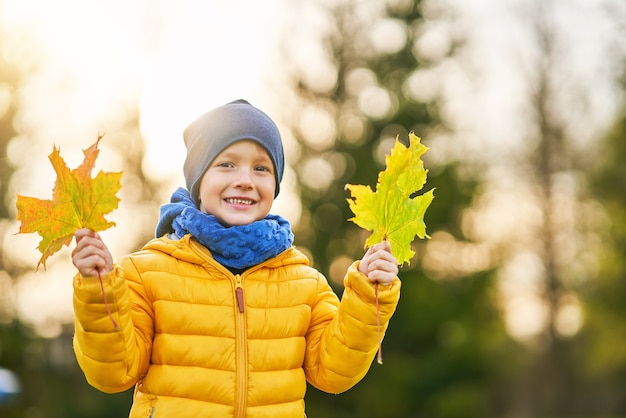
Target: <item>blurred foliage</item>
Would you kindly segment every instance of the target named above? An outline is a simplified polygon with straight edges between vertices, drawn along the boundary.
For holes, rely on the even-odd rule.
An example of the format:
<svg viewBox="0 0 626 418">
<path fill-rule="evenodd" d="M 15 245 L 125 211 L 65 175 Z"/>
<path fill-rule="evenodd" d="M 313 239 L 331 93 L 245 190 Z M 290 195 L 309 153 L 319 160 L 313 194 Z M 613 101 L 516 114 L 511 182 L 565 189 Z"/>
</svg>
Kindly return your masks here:
<svg viewBox="0 0 626 418">
<path fill-rule="evenodd" d="M 597 280 L 591 268 L 582 286 L 571 276 L 572 267 L 559 261 L 564 238 L 570 233 L 557 214 L 569 210 L 584 218 L 587 206 L 594 206 L 594 192 L 603 188 L 582 188 L 569 208 L 561 205 L 557 183 L 561 178 L 584 178 L 588 153 L 580 154 L 567 134 L 568 109 L 556 109 L 550 105 L 560 93 L 554 67 L 539 64 L 531 78 L 528 100 L 534 107 L 531 113 L 532 135 L 528 158 L 521 163 L 513 159 L 507 166 L 518 179 L 527 183 L 538 210 L 539 219 L 526 229 L 531 239 L 526 248 L 541 260 L 543 273 L 540 294 L 547 312 L 547 327 L 541 334 L 525 343 L 515 341 L 506 332 L 498 287 L 505 260 L 525 241 L 503 243 L 483 270 L 462 269 L 453 248 L 477 244 L 467 234 L 463 221 L 465 213 L 476 209 L 476 199 L 490 186 L 480 174 L 485 171 L 471 158 L 428 165 L 431 170 L 426 188 L 436 187 L 435 198 L 425 217 L 429 233 L 447 249 L 447 261 L 427 262 L 432 243 L 416 242 L 417 255 L 411 266 L 400 271 L 403 287 L 401 302 L 383 345 L 384 366 L 374 365 L 365 380 L 339 398 L 310 389 L 307 406 L 310 416 L 375 417 L 597 416 L 602 413 L 624 414 L 626 410 L 619 395 L 623 390 L 624 341 L 622 311 L 618 306 L 623 284 L 624 248 L 590 248 L 598 234 L 618 233 L 607 244 L 619 236 L 619 228 L 594 230 L 594 222 L 581 222 L 571 231 L 583 240 L 581 258 L 591 251 L 608 262 L 614 287 L 598 289 L 604 279 Z M 424 66 L 414 52 L 423 19 L 418 5 L 407 2 L 386 2 L 386 11 L 357 23 L 367 5 L 348 1 L 330 6 L 326 18 L 330 23 L 324 42 L 328 65 L 336 70 L 337 79 L 331 88 L 321 89 L 305 65 L 294 63 L 291 70 L 296 94 L 292 128 L 300 146 L 300 160 L 295 162 L 301 178 L 307 178 L 307 163 L 315 158 L 333 162 L 347 158 L 349 170 L 338 170 L 328 186 L 305 181 L 301 186 L 304 215 L 296 233 L 296 244 L 309 250 L 316 266 L 330 275 L 337 292 L 341 294 L 341 270 L 333 266 L 359 257 L 364 236 L 356 227 L 339 221 L 350 216 L 345 201 L 344 183 L 373 185 L 381 165 L 380 153 L 391 148 L 387 140 L 398 135 L 402 139 L 413 129 L 428 147 L 431 133 L 448 130 L 439 116 L 439 102 L 420 103 L 412 100 L 404 88 L 412 73 Z M 593 305 L 589 313 L 583 307 L 586 322 L 578 334 L 563 337 L 556 328 L 563 302 L 573 294 Z M 332 148 L 324 148 L 311 138 L 310 124 L 299 124 L 313 109 L 331 116 L 338 134 Z M 406 30 L 407 38 L 403 48 L 391 54 L 377 49 L 371 41 L 373 29 L 390 22 Z M 539 62 L 555 64 L 560 57 L 550 22 L 538 14 L 535 22 Z M 612 165 L 601 159 L 606 173 L 598 181 L 608 187 L 613 197 L 626 195 L 611 183 L 625 181 L 619 162 L 625 151 L 607 146 Z M 391 102 L 390 110 L 376 114 L 368 112 L 367 89 L 378 89 L 377 103 Z M 606 215 L 623 226 L 624 202 L 608 202 L 614 212 Z M 365 123 L 360 136 L 355 138 L 344 126 L 346 119 Z M 610 145 L 623 138 L 626 126 L 619 126 L 607 141 Z M 461 43 L 450 48 L 450 58 L 463 47 Z M 594 324 L 593 315 L 604 312 L 603 320 Z M 612 297 L 614 304 L 606 305 L 606 297 Z M 298 56 L 289 52 L 288 40 L 285 56 Z M 611 259 L 603 258 L 615 250 Z M 592 360 L 586 354 L 596 352 Z"/>
<path fill-rule="evenodd" d="M 425 190 L 436 188 L 435 198 L 424 219 L 432 239 L 415 241 L 416 258 L 401 269 L 402 297 L 382 346 L 384 365 L 374 364 L 365 379 L 343 395 L 329 395 L 310 387 L 306 397 L 308 416 L 341 418 L 364 417 L 440 418 L 531 417 L 606 417 L 626 415 L 626 312 L 622 302 L 626 284 L 626 168 L 622 161 L 626 151 L 626 115 L 624 111 L 596 150 L 582 156 L 566 155 L 579 166 L 556 167 L 534 165 L 536 180 L 565 169 L 575 171 L 587 186 L 584 198 L 594 215 L 584 226 L 592 231 L 584 248 L 597 267 L 595 274 L 565 290 L 576 293 L 584 313 L 584 324 L 576 335 L 565 337 L 553 331 L 536 345 L 520 343 L 508 335 L 498 291 L 498 273 L 507 248 L 501 248 L 480 268 L 465 268 L 452 249 L 479 247 L 464 225 L 464 215 L 475 208 L 477 196 L 488 187 L 475 160 L 425 160 L 429 175 Z M 407 79 L 425 65 L 413 52 L 424 20 L 417 1 L 382 1 L 383 12 L 362 18 L 369 1 L 326 2 L 324 19 L 328 24 L 322 44 L 327 63 L 285 63 L 289 77 L 285 80 L 294 95 L 285 99 L 284 116 L 298 145 L 297 158 L 289 163 L 298 175 L 303 211 L 301 220 L 294 228 L 297 245 L 310 255 L 314 265 L 327 275 L 339 295 L 342 290 L 341 277 L 348 263 L 361 257 L 366 234 L 346 219 L 352 216 L 347 204 L 346 183 L 375 185 L 377 173 L 383 166 L 382 155 L 389 150 L 397 134 L 402 141 L 412 129 L 429 146 L 430 133 L 449 130 L 439 116 L 440 103 L 413 101 L 405 91 Z M 14 316 L 8 282 L 18 281 L 24 270 L 0 254 L 0 314 L 0 366 L 12 370 L 20 379 L 23 391 L 11 402 L 0 405 L 1 418 L 121 417 L 127 415 L 133 391 L 113 395 L 101 393 L 87 384 L 72 355 L 72 324 L 67 324 L 58 338 L 43 339 Z M 145 233 L 134 238 L 137 247 L 152 236 L 153 224 L 145 214 L 156 212 L 159 185 L 142 172 L 143 148 L 136 113 L 131 112 L 112 148 L 124 150 L 125 204 L 135 207 L 134 218 L 145 223 Z M 17 134 L 14 122 L 19 105 L 14 94 L 6 111 L 0 118 L 0 234 L 4 240 L 12 213 L 10 180 L 15 170 L 7 160 L 7 147 Z M 403 46 L 393 51 L 372 44 L 371 31 L 383 23 L 393 23 L 407 35 Z M 544 122 L 545 134 L 558 133 L 559 116 L 540 109 L 550 98 L 544 95 L 549 89 L 537 88 L 537 110 Z M 0 55 L 0 87 L 14 93 L 19 87 L 21 75 Z M 317 141 L 315 128 L 331 125 L 333 142 Z M 444 244 L 444 259 L 433 259 L 433 244 Z M 546 149 L 551 153 L 564 152 L 567 138 L 559 136 L 557 149 Z M 555 291 L 561 291 L 563 272 L 556 271 Z M 291 53 L 290 37 L 285 37 L 285 57 L 299 56 Z M 332 75 L 310 74 L 316 68 L 332 68 Z M 330 182 L 321 184 L 325 173 L 318 168 L 325 167 L 332 172 Z M 540 233 L 535 246 L 543 248 L 545 240 Z M 541 164 L 535 154 L 528 164 Z M 536 143 L 549 146 L 549 142 L 534 138 Z M 305 123 L 315 114 L 317 123 Z M 463 46 L 453 45 L 450 55 Z"/>
<path fill-rule="evenodd" d="M 602 398 L 608 410 L 623 413 L 626 409 L 626 400 L 623 395 L 626 387 L 626 311 L 623 301 L 626 294 L 626 166 L 623 161 L 626 154 L 626 105 L 620 113 L 611 130 L 600 143 L 596 159 L 590 163 L 589 183 L 596 199 L 603 209 L 608 231 L 599 236 L 597 244 L 602 248 L 598 253 L 598 270 L 595 280 L 585 283 L 580 292 L 585 304 L 586 325 L 578 338 L 577 354 L 587 360 L 580 365 L 586 382 L 593 383 L 586 390 L 591 391 L 587 396 L 597 399 Z"/>
<path fill-rule="evenodd" d="M 12 285 L 18 282 L 21 276 L 32 271 L 35 265 L 24 266 L 6 256 L 6 251 L 0 250 L 0 367 L 13 371 L 20 384 L 20 392 L 15 396 L 0 400 L 0 418 L 63 418 L 80 417 L 103 418 L 127 416 L 131 406 L 132 390 L 118 394 L 105 394 L 90 386 L 87 382 L 74 357 L 72 346 L 73 324 L 65 324 L 60 335 L 55 338 L 43 338 L 36 333 L 32 324 L 20 322 L 16 312 L 16 291 Z M 144 230 L 133 236 L 127 236 L 128 248 L 138 248 L 153 236 L 155 220 L 158 215 L 158 205 L 163 202 L 156 201 L 161 184 L 145 174 L 142 162 L 145 154 L 145 145 L 139 130 L 138 110 L 127 112 L 127 119 L 114 129 L 115 135 L 106 135 L 107 148 L 121 150 L 120 158 L 124 167 L 122 198 L 135 225 Z M 16 123 L 19 107 L 19 91 L 22 81 L 28 74 L 20 73 L 15 63 L 8 62 L 5 55 L 0 54 L 0 92 L 8 92 L 2 99 L 8 99 L 0 108 L 4 113 L 0 114 L 0 244 L 11 245 L 6 238 L 16 233 L 14 198 L 16 192 L 12 189 L 11 180 L 18 167 L 14 167 L 8 157 L 8 149 L 12 141 L 27 141 L 24 132 L 17 132 Z M 2 31 L 0 31 L 0 51 L 2 51 Z M 42 281 L 46 275 L 41 273 Z"/>
<path fill-rule="evenodd" d="M 21 381 L 22 391 L 13 401 L 6 404 L 0 404 L 0 415 L 4 418 L 53 418 L 86 417 L 101 418 L 126 416 L 130 408 L 131 391 L 113 395 L 103 393 L 88 385 L 73 356 L 72 343 L 73 328 L 69 326 L 60 338 L 44 339 L 32 334 L 31 330 L 16 322 L 0 327 L 0 364 L 14 371 Z"/>
<path fill-rule="evenodd" d="M 303 217 L 295 232 L 296 245 L 307 248 L 319 270 L 329 273 L 337 292 L 341 293 L 342 268 L 335 277 L 333 265 L 337 260 L 361 258 L 365 234 L 345 220 L 352 216 L 345 199 L 350 197 L 344 189 L 346 183 L 375 185 L 378 172 L 384 167 L 380 156 L 390 151 L 396 136 L 406 143 L 409 131 L 414 131 L 429 146 L 426 134 L 434 127 L 445 130 L 437 116 L 438 103 L 421 103 L 407 99 L 404 91 L 406 80 L 421 66 L 413 52 L 417 37 L 408 28 L 414 27 L 422 18 L 417 5 L 396 10 L 388 8 L 385 14 L 356 28 L 355 18 L 361 3 L 344 1 L 327 13 L 335 30 L 328 33 L 325 42 L 329 63 L 337 70 L 337 81 L 332 89 L 320 92 L 307 84 L 304 74 L 298 73 L 299 65 L 292 65 L 299 105 L 292 108 L 303 113 L 314 107 L 333 116 L 338 135 L 332 147 L 322 149 L 307 137 L 312 134 L 295 124 L 292 128 L 301 148 L 295 167 L 306 167 L 308 160 L 320 158 L 330 161 L 347 158 L 350 169 L 339 173 L 328 186 L 320 190 L 318 184 L 301 184 Z M 456 277 L 452 274 L 424 270 L 418 260 L 427 250 L 427 242 L 415 242 L 417 257 L 400 271 L 403 287 L 401 301 L 383 344 L 384 366 L 374 365 L 364 380 L 348 392 L 339 396 L 325 394 L 311 388 L 307 396 L 307 412 L 311 416 L 356 417 L 487 417 L 495 410 L 500 396 L 499 384 L 512 376 L 521 365 L 523 349 L 508 337 L 493 297 L 494 271 L 478 271 Z M 425 216 L 428 233 L 445 232 L 453 241 L 473 244 L 463 231 L 459 222 L 463 211 L 471 206 L 481 181 L 457 161 L 432 169 L 425 154 L 426 167 L 431 169 L 424 191 L 435 188 L 435 198 Z M 402 49 L 393 54 L 377 53 L 368 45 L 371 26 L 388 19 L 406 29 L 407 39 Z M 370 117 L 359 103 L 367 87 L 383 88 L 392 107 L 381 117 Z M 362 135 L 358 138 L 350 137 L 341 126 L 348 117 L 363 121 Z M 371 74 L 371 84 L 359 89 L 349 87 L 360 74 Z M 291 118 L 300 121 L 306 115 L 300 114 Z M 290 45 L 285 45 L 287 57 Z"/>
</svg>

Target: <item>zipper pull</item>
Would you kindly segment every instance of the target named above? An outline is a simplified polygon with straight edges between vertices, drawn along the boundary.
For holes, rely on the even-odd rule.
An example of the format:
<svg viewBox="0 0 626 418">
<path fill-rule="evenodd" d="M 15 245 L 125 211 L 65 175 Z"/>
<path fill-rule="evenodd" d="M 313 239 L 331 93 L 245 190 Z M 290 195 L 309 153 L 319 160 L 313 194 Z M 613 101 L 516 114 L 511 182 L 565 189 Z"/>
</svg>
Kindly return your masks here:
<svg viewBox="0 0 626 418">
<path fill-rule="evenodd" d="M 236 275 L 236 287 L 235 291 L 236 295 L 237 305 L 240 313 L 244 313 L 244 297 L 243 288 L 241 284 L 241 279 L 240 275 Z"/>
</svg>

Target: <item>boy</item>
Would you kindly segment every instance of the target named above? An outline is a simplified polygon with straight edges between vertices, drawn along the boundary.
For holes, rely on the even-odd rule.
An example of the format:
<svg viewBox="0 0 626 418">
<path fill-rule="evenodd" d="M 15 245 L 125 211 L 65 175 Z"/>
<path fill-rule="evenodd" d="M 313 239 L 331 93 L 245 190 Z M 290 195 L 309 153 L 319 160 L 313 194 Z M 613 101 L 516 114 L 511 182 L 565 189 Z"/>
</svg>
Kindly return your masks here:
<svg viewBox="0 0 626 418">
<path fill-rule="evenodd" d="M 241 99 L 207 112 L 185 129 L 184 138 L 188 154 L 183 168 L 187 188 L 176 190 L 170 203 L 163 206 L 155 237 L 140 251 L 125 257 L 116 265 L 98 234 L 85 229 L 77 231 L 72 260 L 79 272 L 74 279 L 75 355 L 90 384 L 105 392 L 119 392 L 135 386 L 130 418 L 141 417 L 270 417 L 305 417 L 304 396 L 307 382 L 322 390 L 336 394 L 349 389 L 365 376 L 378 347 L 374 284 L 379 286 L 380 319 L 383 333 L 396 307 L 400 289 L 397 263 L 387 242 L 369 248 L 363 258 L 350 267 L 344 279 L 345 289 L 341 302 L 321 273 L 311 267 L 307 258 L 294 247 L 289 223 L 280 216 L 268 214 L 278 192 L 284 169 L 283 147 L 277 127 L 266 114 Z M 97 274 L 102 275 L 113 317 L 120 326 L 116 332 L 104 306 Z"/>
</svg>

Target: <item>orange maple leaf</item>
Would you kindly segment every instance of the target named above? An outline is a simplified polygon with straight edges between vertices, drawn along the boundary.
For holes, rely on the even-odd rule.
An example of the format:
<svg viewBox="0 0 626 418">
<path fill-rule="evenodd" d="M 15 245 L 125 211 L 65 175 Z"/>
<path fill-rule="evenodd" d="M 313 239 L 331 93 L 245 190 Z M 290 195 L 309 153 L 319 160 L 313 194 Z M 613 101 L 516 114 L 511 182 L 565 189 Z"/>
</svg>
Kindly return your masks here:
<svg viewBox="0 0 626 418">
<path fill-rule="evenodd" d="M 36 198 L 17 195 L 17 220 L 21 221 L 19 233 L 38 233 L 42 238 L 38 248 L 42 255 L 37 265 L 37 270 L 41 264 L 46 268 L 46 259 L 61 249 L 63 245 L 69 246 L 77 229 L 86 228 L 99 232 L 115 225 L 115 223 L 105 220 L 104 215 L 117 208 L 119 199 L 116 195 L 120 188 L 122 172 L 112 173 L 99 172 L 94 179 L 90 176 L 99 152 L 98 145 L 103 135 L 99 135 L 95 143 L 83 151 L 84 159 L 80 167 L 70 170 L 61 156 L 58 148 L 54 146 L 49 158 L 57 175 L 52 200 L 43 200 Z"/>
</svg>

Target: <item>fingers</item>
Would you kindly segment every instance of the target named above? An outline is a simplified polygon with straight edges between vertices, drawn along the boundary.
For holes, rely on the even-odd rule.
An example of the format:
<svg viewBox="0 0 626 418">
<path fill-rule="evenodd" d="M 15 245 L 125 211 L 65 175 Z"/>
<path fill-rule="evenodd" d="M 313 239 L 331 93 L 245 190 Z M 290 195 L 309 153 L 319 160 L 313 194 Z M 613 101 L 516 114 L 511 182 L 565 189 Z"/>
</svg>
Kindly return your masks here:
<svg viewBox="0 0 626 418">
<path fill-rule="evenodd" d="M 86 237 L 94 237 L 92 238 L 98 237 L 98 234 L 92 230 L 87 228 L 83 228 L 77 230 L 74 235 L 77 245 L 80 240 L 81 240 Z"/>
<path fill-rule="evenodd" d="M 398 264 L 396 259 L 391 252 L 391 246 L 389 242 L 384 241 L 369 248 L 361 261 L 360 270 L 365 274 L 366 274 L 371 283 L 378 283 L 384 285 L 389 285 L 393 283 L 398 273 Z"/>
<path fill-rule="evenodd" d="M 377 244 L 372 247 L 375 251 L 385 251 L 391 254 L 391 245 L 389 241 L 385 240 Z"/>
<path fill-rule="evenodd" d="M 364 258 L 367 257 L 370 264 L 377 263 L 375 262 L 380 261 L 387 262 L 393 264 L 395 270 L 397 271 L 397 260 L 393 255 L 391 251 L 391 246 L 388 241 L 384 241 L 369 248 Z"/>
<path fill-rule="evenodd" d="M 83 277 L 91 277 L 111 271 L 113 267 L 112 257 L 108 249 L 97 233 L 88 229 L 81 229 L 75 232 L 76 247 L 72 252 L 72 261 Z"/>
<path fill-rule="evenodd" d="M 368 278 L 371 283 L 378 283 L 382 285 L 391 285 L 394 281 L 398 273 L 398 269 L 397 265 L 389 261 L 385 260 L 378 260 L 369 264 L 369 271 L 367 275 Z"/>
</svg>

